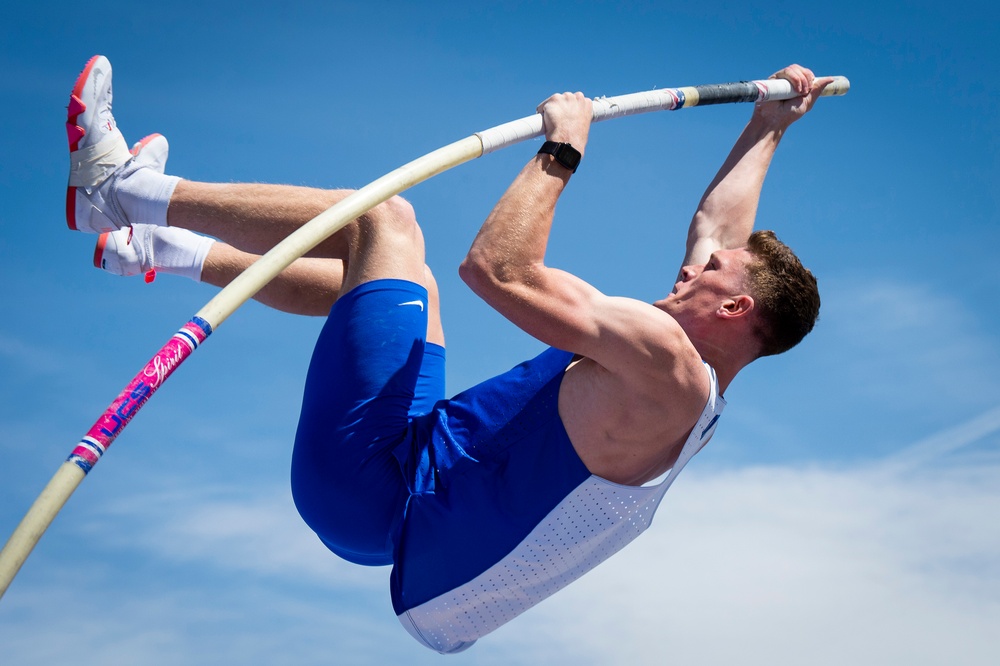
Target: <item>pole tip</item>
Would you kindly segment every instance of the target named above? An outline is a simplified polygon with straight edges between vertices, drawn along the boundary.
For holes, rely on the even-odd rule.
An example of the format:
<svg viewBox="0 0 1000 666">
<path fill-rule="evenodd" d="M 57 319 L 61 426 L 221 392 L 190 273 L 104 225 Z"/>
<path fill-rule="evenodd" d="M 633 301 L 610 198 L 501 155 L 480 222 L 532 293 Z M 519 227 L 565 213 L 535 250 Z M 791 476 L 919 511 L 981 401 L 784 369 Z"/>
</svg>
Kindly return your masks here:
<svg viewBox="0 0 1000 666">
<path fill-rule="evenodd" d="M 845 76 L 835 76 L 833 81 L 825 87 L 822 93 L 823 96 L 838 96 L 845 95 L 850 89 L 850 81 Z"/>
</svg>

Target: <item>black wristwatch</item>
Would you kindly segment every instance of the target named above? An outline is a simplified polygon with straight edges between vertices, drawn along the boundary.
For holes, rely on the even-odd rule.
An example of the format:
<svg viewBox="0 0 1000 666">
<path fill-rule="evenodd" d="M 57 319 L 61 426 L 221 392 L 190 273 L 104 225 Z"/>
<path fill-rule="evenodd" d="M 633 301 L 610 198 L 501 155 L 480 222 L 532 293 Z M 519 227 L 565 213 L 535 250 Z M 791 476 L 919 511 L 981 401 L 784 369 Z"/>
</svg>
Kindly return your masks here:
<svg viewBox="0 0 1000 666">
<path fill-rule="evenodd" d="M 545 141 L 539 150 L 537 154 L 551 154 L 559 164 L 574 174 L 581 160 L 581 153 L 570 144 L 551 141 Z"/>
</svg>

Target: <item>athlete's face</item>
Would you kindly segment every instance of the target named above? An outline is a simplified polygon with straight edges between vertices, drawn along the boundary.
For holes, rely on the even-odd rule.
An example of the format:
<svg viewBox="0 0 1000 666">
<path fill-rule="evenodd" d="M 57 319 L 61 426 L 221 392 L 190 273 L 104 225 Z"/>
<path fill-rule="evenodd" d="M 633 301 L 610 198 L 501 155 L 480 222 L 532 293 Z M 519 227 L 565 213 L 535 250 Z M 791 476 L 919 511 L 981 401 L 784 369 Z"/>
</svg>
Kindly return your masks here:
<svg viewBox="0 0 1000 666">
<path fill-rule="evenodd" d="M 720 250 L 713 253 L 706 264 L 684 266 L 670 295 L 654 304 L 682 322 L 690 316 L 704 317 L 717 311 L 727 300 L 746 293 L 746 282 L 747 268 L 754 257 L 745 247 L 740 249 Z"/>
</svg>

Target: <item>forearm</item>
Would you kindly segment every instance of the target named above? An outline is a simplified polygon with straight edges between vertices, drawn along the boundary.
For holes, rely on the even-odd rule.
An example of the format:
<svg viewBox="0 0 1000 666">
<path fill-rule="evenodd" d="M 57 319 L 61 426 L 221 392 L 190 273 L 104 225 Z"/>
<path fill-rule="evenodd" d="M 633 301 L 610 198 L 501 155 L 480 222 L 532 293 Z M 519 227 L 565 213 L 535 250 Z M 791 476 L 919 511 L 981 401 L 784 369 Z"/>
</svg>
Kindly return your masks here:
<svg viewBox="0 0 1000 666">
<path fill-rule="evenodd" d="M 546 267 L 544 261 L 556 204 L 572 174 L 573 160 L 566 166 L 566 155 L 560 152 L 561 158 L 548 154 L 536 154 L 521 171 L 485 221 L 460 269 L 460 275 L 473 291 L 503 315 L 530 334 L 551 345 L 572 344 L 582 327 L 576 320 L 583 309 L 580 303 L 590 298 L 595 290 L 584 282 L 568 274 Z M 542 113 L 547 140 L 567 144 L 582 155 L 585 150 L 592 114 L 592 102 L 580 93 L 565 93 L 551 96 L 537 108 Z"/>
<path fill-rule="evenodd" d="M 707 256 L 698 256 L 719 249 L 742 247 L 752 232 L 763 183 L 778 144 L 787 128 L 766 120 L 755 114 L 745 128 L 717 174 L 704 193 L 689 229 L 685 264 L 703 263 Z"/>
<path fill-rule="evenodd" d="M 570 177 L 570 172 L 547 156 L 537 156 L 525 166 L 489 215 L 459 270 L 461 278 L 483 300 L 522 330 L 549 345 L 565 349 L 577 349 L 587 302 L 595 290 L 584 282 L 567 273 L 545 266 L 545 254 L 557 201 Z"/>
<path fill-rule="evenodd" d="M 789 81 L 800 96 L 792 99 L 758 103 L 750 122 L 744 130 L 727 159 L 705 193 L 690 225 L 684 265 L 704 264 L 715 249 L 731 249 L 744 245 L 752 232 L 763 182 L 777 146 L 788 127 L 809 112 L 824 88 L 834 80 L 830 77 L 816 80 L 811 70 L 793 63 L 772 76 Z"/>
<path fill-rule="evenodd" d="M 579 160 L 566 166 L 556 161 L 556 155 L 536 154 L 520 173 L 493 210 L 482 227 L 462 267 L 463 279 L 470 269 L 489 272 L 491 281 L 509 282 L 524 278 L 531 280 L 531 272 L 542 267 L 556 203 Z M 546 140 L 566 144 L 581 157 L 585 151 L 593 112 L 591 101 L 580 93 L 562 93 L 550 97 L 537 107 L 542 116 Z"/>
<path fill-rule="evenodd" d="M 570 172 L 544 155 L 536 155 L 522 170 L 494 208 L 480 230 L 462 266 L 463 278 L 472 270 L 488 272 L 498 281 L 506 281 L 525 278 L 526 274 L 542 266 L 557 202 L 570 177 Z"/>
</svg>

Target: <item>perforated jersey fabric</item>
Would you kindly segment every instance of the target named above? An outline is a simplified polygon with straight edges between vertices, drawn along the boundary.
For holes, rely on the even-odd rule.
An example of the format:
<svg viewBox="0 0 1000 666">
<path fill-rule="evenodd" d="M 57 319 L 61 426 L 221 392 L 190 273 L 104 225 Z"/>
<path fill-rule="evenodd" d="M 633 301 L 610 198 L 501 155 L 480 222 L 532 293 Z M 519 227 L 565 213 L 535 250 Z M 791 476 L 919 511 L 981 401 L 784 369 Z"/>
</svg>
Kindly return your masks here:
<svg viewBox="0 0 1000 666">
<path fill-rule="evenodd" d="M 673 469 L 658 484 L 640 487 L 619 485 L 589 473 L 576 454 L 558 416 L 557 399 L 563 374 L 574 355 L 553 348 L 504 374 L 441 403 L 431 413 L 415 421 L 416 435 L 407 448 L 395 451 L 411 491 L 398 541 L 392 580 L 393 606 L 403 626 L 420 643 L 443 654 L 459 652 L 589 571 L 639 536 L 649 525 L 662 497 L 691 457 L 710 440 L 725 404 L 714 370 L 706 364 L 712 392 Z"/>
</svg>

